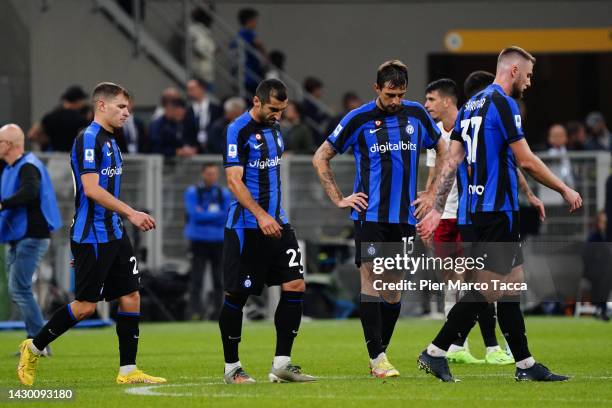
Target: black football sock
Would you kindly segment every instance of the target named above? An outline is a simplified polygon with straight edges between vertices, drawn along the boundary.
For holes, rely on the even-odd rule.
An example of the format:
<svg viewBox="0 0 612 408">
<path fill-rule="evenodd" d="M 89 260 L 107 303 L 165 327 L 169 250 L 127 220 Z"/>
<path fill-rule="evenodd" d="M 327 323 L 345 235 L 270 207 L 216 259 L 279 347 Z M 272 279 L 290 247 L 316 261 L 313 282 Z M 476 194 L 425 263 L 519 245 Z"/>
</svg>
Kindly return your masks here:
<svg viewBox="0 0 612 408">
<path fill-rule="evenodd" d="M 119 342 L 120 366 L 135 365 L 139 338 L 139 325 L 140 313 L 136 312 L 124 312 L 120 310 L 117 312 L 116 323 L 116 331 Z"/>
<path fill-rule="evenodd" d="M 386 350 L 392 337 L 396 323 L 399 317 L 401 308 L 401 302 L 393 303 L 388 303 L 383 300 L 380 305 L 381 321 L 381 344 L 384 352 Z"/>
<path fill-rule="evenodd" d="M 281 296 L 275 314 L 274 321 L 276 329 L 277 338 L 275 356 L 290 356 L 294 340 L 298 333 L 301 321 L 303 306 L 303 302 L 304 292 L 286 291 L 282 291 Z"/>
<path fill-rule="evenodd" d="M 241 334 L 243 314 L 242 310 L 248 298 L 247 294 L 226 294 L 219 318 L 219 326 L 221 334 L 224 352 L 225 363 L 234 363 L 239 361 L 238 352 L 238 348 L 241 338 Z"/>
<path fill-rule="evenodd" d="M 69 304 L 56 310 L 48 322 L 43 326 L 39 332 L 33 339 L 33 344 L 38 350 L 42 350 L 49 344 L 72 327 L 78 323 L 78 322 L 72 311 L 70 304 Z"/>
<path fill-rule="evenodd" d="M 532 356 L 529 351 L 523 314 L 520 308 L 520 296 L 507 296 L 497 301 L 497 311 L 500 327 L 516 362 L 521 361 Z"/>
<path fill-rule="evenodd" d="M 447 351 L 451 344 L 457 340 L 463 345 L 469 332 L 475 324 L 478 316 L 487 306 L 485 299 L 479 291 L 471 290 L 458 302 L 451 309 L 448 314 L 446 322 L 432 343 L 441 349 Z"/>
<path fill-rule="evenodd" d="M 499 345 L 496 336 L 495 331 L 496 325 L 495 304 L 490 302 L 485 310 L 482 311 L 478 317 L 478 321 L 483 340 L 486 347 L 494 347 Z"/>
<path fill-rule="evenodd" d="M 370 359 L 375 359 L 384 351 L 381 340 L 382 322 L 380 308 L 380 298 L 367 295 L 361 293 L 361 299 L 359 312 L 367 348 Z"/>
</svg>

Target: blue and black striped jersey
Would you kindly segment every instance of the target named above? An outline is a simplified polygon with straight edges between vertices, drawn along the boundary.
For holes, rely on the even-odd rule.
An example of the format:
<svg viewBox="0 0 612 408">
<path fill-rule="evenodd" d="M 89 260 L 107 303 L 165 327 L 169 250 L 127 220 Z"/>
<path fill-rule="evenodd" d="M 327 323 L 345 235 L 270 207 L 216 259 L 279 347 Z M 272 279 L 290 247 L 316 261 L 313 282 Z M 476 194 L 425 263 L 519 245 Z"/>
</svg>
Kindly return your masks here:
<svg viewBox="0 0 612 408">
<path fill-rule="evenodd" d="M 456 175 L 458 194 L 457 219 L 457 225 L 464 225 L 471 224 L 469 216 L 469 206 L 468 191 L 469 177 L 467 160 L 465 158 L 458 166 Z"/>
<path fill-rule="evenodd" d="M 122 220 L 118 214 L 99 205 L 85 195 L 81 179 L 81 175 L 88 173 L 97 173 L 99 177 L 99 185 L 119 200 L 122 169 L 122 159 L 120 151 L 112 135 L 96 122 L 92 122 L 87 128 L 78 135 L 74 142 L 71 153 L 71 165 L 75 190 L 75 205 L 76 211 L 71 228 L 71 239 L 78 243 L 104 243 L 122 238 L 123 232 Z"/>
<path fill-rule="evenodd" d="M 278 125 L 271 127 L 259 123 L 252 118 L 248 110 L 228 126 L 226 133 L 226 144 L 223 156 L 225 167 L 236 166 L 242 166 L 244 171 L 242 180 L 255 200 L 265 211 L 282 225 L 288 222 L 281 204 L 281 182 L 280 169 L 281 159 L 284 149 L 283 139 Z M 226 228 L 258 228 L 257 219 L 234 198 L 230 205 L 226 222 Z"/>
<path fill-rule="evenodd" d="M 356 173 L 353 192 L 362 192 L 368 195 L 368 209 L 361 212 L 351 211 L 351 219 L 356 220 L 390 223 L 404 223 L 415 225 L 417 221 L 414 215 L 414 208 L 411 204 L 416 198 L 419 161 L 420 152 L 424 148 L 434 148 L 440 137 L 440 131 L 424 108 L 418 103 L 404 100 L 399 111 L 394 113 L 388 113 L 378 108 L 374 100 L 348 113 L 342 120 L 327 140 L 339 154 L 352 147 L 356 165 Z"/>
<path fill-rule="evenodd" d="M 496 84 L 492 84 L 469 99 L 459 112 L 451 139 L 463 142 L 467 161 L 471 167 L 471 175 L 468 188 L 469 211 L 473 213 L 478 212 L 505 211 L 518 211 L 518 180 L 515 160 L 510 144 L 524 138 L 518 106 L 514 99 L 506 95 L 501 87 Z"/>
</svg>

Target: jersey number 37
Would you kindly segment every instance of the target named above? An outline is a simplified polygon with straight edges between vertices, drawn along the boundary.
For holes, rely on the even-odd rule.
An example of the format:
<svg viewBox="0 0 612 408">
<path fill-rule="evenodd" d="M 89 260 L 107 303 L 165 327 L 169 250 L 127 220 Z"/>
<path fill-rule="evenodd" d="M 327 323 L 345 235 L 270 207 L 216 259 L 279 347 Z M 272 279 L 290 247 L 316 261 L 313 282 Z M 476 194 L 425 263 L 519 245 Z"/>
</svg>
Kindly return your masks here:
<svg viewBox="0 0 612 408">
<path fill-rule="evenodd" d="M 467 160 L 469 164 L 475 163 L 476 159 L 476 154 L 478 142 L 478 136 L 482 122 L 482 116 L 475 116 L 468 119 L 465 119 L 460 122 L 460 125 L 462 130 L 461 134 L 467 148 Z"/>
</svg>

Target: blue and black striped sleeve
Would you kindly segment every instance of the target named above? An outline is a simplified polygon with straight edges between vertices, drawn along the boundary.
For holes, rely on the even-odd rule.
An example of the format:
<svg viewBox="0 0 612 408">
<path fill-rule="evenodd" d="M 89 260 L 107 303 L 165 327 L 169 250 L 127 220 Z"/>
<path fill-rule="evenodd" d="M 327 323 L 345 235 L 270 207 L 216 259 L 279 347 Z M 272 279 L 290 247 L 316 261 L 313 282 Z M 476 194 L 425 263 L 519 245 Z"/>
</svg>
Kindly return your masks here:
<svg viewBox="0 0 612 408">
<path fill-rule="evenodd" d="M 340 122 L 332 133 L 326 140 L 332 145 L 335 151 L 341 154 L 343 153 L 356 142 L 359 133 L 358 130 L 361 125 L 360 121 L 356 120 L 357 116 L 355 112 L 352 111 L 342 118 Z"/>
<path fill-rule="evenodd" d="M 493 93 L 492 100 L 499 117 L 499 125 L 505 138 L 509 144 L 524 138 L 524 134 L 522 128 L 522 121 L 518 105 L 513 98 L 497 93 Z"/>
<path fill-rule="evenodd" d="M 428 149 L 434 148 L 438 142 L 441 136 L 441 132 L 427 111 L 420 105 L 419 106 L 422 113 L 420 119 L 422 125 L 425 131 L 423 135 L 423 146 Z"/>
</svg>

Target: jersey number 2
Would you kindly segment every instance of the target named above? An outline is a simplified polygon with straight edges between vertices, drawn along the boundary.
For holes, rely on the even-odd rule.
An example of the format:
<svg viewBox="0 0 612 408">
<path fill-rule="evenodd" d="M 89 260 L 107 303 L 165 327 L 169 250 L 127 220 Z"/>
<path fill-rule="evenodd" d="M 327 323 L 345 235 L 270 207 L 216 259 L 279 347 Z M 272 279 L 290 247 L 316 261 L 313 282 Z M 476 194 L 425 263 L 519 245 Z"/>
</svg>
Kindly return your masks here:
<svg viewBox="0 0 612 408">
<path fill-rule="evenodd" d="M 132 256 L 129 261 L 134 263 L 133 270 L 133 274 L 135 275 L 139 273 L 138 269 L 137 260 L 135 256 Z"/>
</svg>

